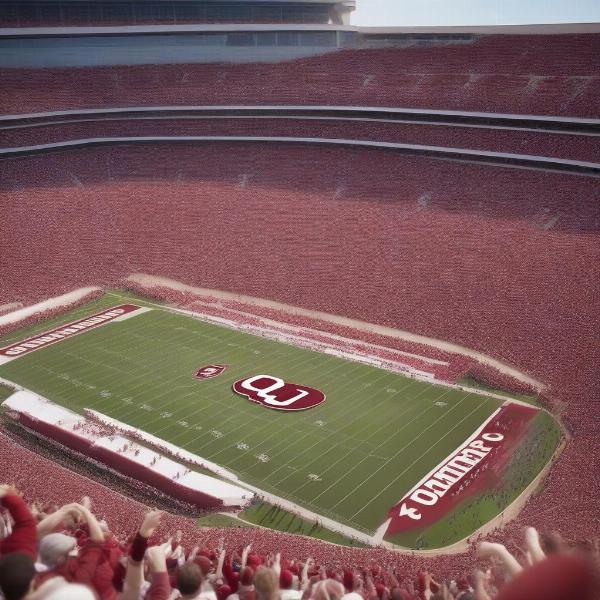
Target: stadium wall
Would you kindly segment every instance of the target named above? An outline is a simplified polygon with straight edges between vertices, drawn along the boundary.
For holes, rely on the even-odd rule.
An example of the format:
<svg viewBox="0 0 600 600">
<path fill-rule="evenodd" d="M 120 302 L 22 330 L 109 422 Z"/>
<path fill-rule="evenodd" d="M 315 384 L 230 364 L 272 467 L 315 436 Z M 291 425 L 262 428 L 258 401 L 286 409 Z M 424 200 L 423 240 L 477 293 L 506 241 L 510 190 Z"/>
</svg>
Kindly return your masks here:
<svg viewBox="0 0 600 600">
<path fill-rule="evenodd" d="M 26 390 L 19 390 L 1 404 L 7 413 L 25 427 L 80 453 L 87 458 L 99 461 L 117 472 L 155 488 L 166 495 L 203 509 L 243 506 L 249 502 L 253 494 L 246 489 L 191 470 L 175 461 L 135 443 L 96 422 L 89 421 L 84 417 L 57 405 Z"/>
</svg>

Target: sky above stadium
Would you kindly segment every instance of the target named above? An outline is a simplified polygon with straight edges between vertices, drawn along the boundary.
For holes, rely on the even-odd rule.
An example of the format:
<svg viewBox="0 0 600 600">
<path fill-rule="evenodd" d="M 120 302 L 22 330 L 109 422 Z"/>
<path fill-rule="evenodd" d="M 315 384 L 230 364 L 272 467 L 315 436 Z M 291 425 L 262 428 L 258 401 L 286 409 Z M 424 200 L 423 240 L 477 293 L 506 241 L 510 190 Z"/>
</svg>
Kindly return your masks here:
<svg viewBox="0 0 600 600">
<path fill-rule="evenodd" d="M 357 9 L 352 15 L 352 24 L 363 26 L 385 26 L 486 25 L 551 23 L 600 22 L 600 0 L 410 0 L 357 0 Z"/>
</svg>

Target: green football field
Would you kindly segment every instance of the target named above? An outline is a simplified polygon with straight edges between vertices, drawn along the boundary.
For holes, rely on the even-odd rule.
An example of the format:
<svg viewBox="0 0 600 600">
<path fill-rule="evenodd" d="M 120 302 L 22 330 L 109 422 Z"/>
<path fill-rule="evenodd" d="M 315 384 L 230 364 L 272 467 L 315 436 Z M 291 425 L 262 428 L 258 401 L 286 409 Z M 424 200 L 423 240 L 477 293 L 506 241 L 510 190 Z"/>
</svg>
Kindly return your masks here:
<svg viewBox="0 0 600 600">
<path fill-rule="evenodd" d="M 234 471 L 241 480 L 371 535 L 386 519 L 387 512 L 411 487 L 469 437 L 501 404 L 499 400 L 407 378 L 387 371 L 203 322 L 154 305 L 153 309 L 120 322 L 110 323 L 35 351 L 0 367 L 0 375 L 73 410 L 91 408 L 144 430 Z M 286 412 L 268 409 L 231 391 L 235 380 L 264 373 L 324 391 L 326 402 L 306 411 Z M 100 299 L 54 320 L 0 338 L 0 347 L 132 299 L 121 295 L 107 294 Z M 196 370 L 208 364 L 227 364 L 226 372 L 212 379 L 200 380 L 193 378 Z"/>
</svg>

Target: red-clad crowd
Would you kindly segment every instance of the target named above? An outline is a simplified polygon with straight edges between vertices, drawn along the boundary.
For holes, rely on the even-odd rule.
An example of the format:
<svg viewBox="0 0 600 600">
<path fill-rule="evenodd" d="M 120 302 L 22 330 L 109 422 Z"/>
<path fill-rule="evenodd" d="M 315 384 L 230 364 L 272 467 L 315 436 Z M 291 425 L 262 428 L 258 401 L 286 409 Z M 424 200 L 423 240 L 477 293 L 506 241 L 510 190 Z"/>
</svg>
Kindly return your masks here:
<svg viewBox="0 0 600 600">
<path fill-rule="evenodd" d="M 517 518 L 464 553 L 430 556 L 344 547 L 264 529 L 198 528 L 192 519 L 156 511 L 13 441 L 0 431 L 0 480 L 14 485 L 0 485 L 0 597 L 4 600 L 342 600 L 587 600 L 596 597 L 600 501 L 598 422 L 600 344 L 600 212 L 596 181 L 588 177 L 454 163 L 368 150 L 256 145 L 160 146 L 150 144 L 22 158 L 2 163 L 0 236 L 3 242 L 0 302 L 35 301 L 85 285 L 119 285 L 131 272 L 150 272 L 202 287 L 230 291 L 414 332 L 478 350 L 514 366 L 548 385 L 544 394 L 569 433 L 566 446 L 537 495 L 532 496 Z M 245 104 L 370 105 L 598 117 L 600 85 L 597 36 L 585 35 L 490 36 L 444 46 L 351 50 L 280 64 L 151 65 L 76 69 L 1 69 L 4 113 L 105 106 Z M 594 137 L 389 123 L 276 122 L 265 132 L 252 121 L 102 123 L 102 135 L 187 134 L 288 135 L 372 139 L 539 154 L 597 161 Z M 454 381 L 467 374 L 505 389 L 528 393 L 532 389 L 481 363 L 400 339 L 255 305 L 246 323 L 260 324 L 262 317 L 320 332 L 309 334 L 320 343 L 332 334 L 381 347 L 382 359 L 405 351 L 449 362 L 444 377 Z M 96 123 L 2 131 L 3 146 L 96 135 Z M 141 290 L 191 310 L 212 301 L 168 290 Z M 248 311 L 247 304 L 213 299 L 213 313 L 225 316 Z M 58 309 L 32 316 L 18 327 L 58 314 Z M 537 530 L 562 534 L 538 537 Z"/>
<path fill-rule="evenodd" d="M 294 61 L 257 64 L 204 64 L 113 66 L 85 68 L 3 69 L 0 74 L 3 82 L 3 105 L 5 114 L 86 107 L 154 105 L 266 105 L 289 104 L 356 106 L 381 106 L 482 111 L 486 112 L 563 115 L 583 117 L 598 117 L 599 69 L 596 34 L 562 35 L 505 35 L 475 36 L 460 43 L 412 44 L 400 47 L 345 50 Z"/>
<path fill-rule="evenodd" d="M 275 552 L 260 552 L 253 547 L 261 536 L 247 529 L 244 542 L 220 539 L 218 545 L 203 543 L 198 537 L 187 545 L 181 529 L 166 535 L 159 533 L 163 512 L 150 511 L 141 516 L 137 530 L 130 519 L 126 529 L 120 534 L 111 528 L 110 521 L 96 517 L 89 497 L 62 506 L 27 504 L 14 487 L 0 484 L 0 597 L 4 600 L 196 600 L 394 600 L 492 600 L 593 600 L 598 592 L 599 544 L 585 551 L 572 549 L 556 534 L 541 540 L 534 528 L 527 528 L 520 563 L 503 544 L 483 541 L 477 549 L 476 569 L 445 578 L 417 568 L 417 561 L 402 561 L 401 554 L 395 563 L 380 561 L 376 554 L 365 554 L 363 564 L 310 556 L 301 545 L 283 546 Z"/>
</svg>

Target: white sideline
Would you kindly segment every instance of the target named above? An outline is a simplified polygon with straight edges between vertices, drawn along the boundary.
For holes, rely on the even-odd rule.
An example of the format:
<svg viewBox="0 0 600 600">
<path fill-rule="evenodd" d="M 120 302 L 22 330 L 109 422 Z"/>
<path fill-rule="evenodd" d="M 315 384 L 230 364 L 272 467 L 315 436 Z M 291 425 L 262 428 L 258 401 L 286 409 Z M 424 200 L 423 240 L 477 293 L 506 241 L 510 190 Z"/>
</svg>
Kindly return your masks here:
<svg viewBox="0 0 600 600">
<path fill-rule="evenodd" d="M 52 426 L 63 431 L 72 437 L 83 439 L 91 443 L 90 449 L 105 449 L 109 454 L 125 456 L 128 461 L 140 465 L 147 471 L 172 479 L 175 485 L 196 492 L 197 491 L 222 501 L 224 506 L 242 507 L 251 500 L 247 490 L 233 483 L 191 470 L 184 465 L 156 451 L 140 445 L 121 435 L 107 435 L 105 427 L 100 424 L 61 406 L 39 395 L 26 390 L 21 390 L 12 394 L 1 405 L 18 414 L 28 415 L 33 419 Z"/>
<path fill-rule="evenodd" d="M 32 305 L 27 306 L 0 316 L 0 326 L 16 323 L 25 319 L 37 313 L 63 306 L 67 306 L 80 300 L 90 293 L 96 291 L 101 291 L 103 288 L 95 286 L 80 288 L 60 296 L 54 297 Z"/>
<path fill-rule="evenodd" d="M 129 434 L 136 438 L 191 464 L 199 466 L 226 478 L 237 481 L 240 478 L 232 472 L 220 466 L 215 463 L 183 449 L 163 439 L 110 417 L 92 409 L 85 408 L 84 412 L 92 417 L 92 419 L 103 424 L 114 428 L 122 433 Z"/>
<path fill-rule="evenodd" d="M 260 327 L 256 325 L 242 324 L 234 320 L 199 312 L 168 307 L 169 309 L 204 321 L 223 326 L 243 332 L 247 332 L 279 342 L 309 349 L 315 351 L 394 372 L 410 377 L 433 383 L 435 379 L 434 375 L 426 371 L 422 371 L 398 361 L 386 360 L 364 353 L 350 352 L 322 342 L 291 333 L 274 331 L 266 327 Z M 264 322 L 266 320 L 256 316 Z"/>
<path fill-rule="evenodd" d="M 305 332 L 309 332 L 325 336 L 331 340 L 340 341 L 344 343 L 358 343 L 362 346 L 377 350 L 382 350 L 435 365 L 448 366 L 450 363 L 446 361 L 429 357 L 425 355 L 421 355 L 376 344 L 346 337 L 327 331 L 319 330 L 307 327 L 294 325 L 289 323 L 276 321 L 267 317 L 260 316 L 253 313 L 231 308 L 221 303 L 217 304 L 227 311 L 247 317 L 258 318 L 264 323 L 271 326 L 281 328 L 283 327 L 302 336 Z M 210 309 L 210 305 L 206 300 L 198 299 L 193 302 L 193 304 L 199 304 Z"/>
<path fill-rule="evenodd" d="M 150 311 L 154 309 L 144 306 L 140 306 L 138 309 L 132 312 L 126 313 L 118 317 L 114 318 L 111 322 L 115 323 L 116 322 L 120 322 Z"/>
</svg>

